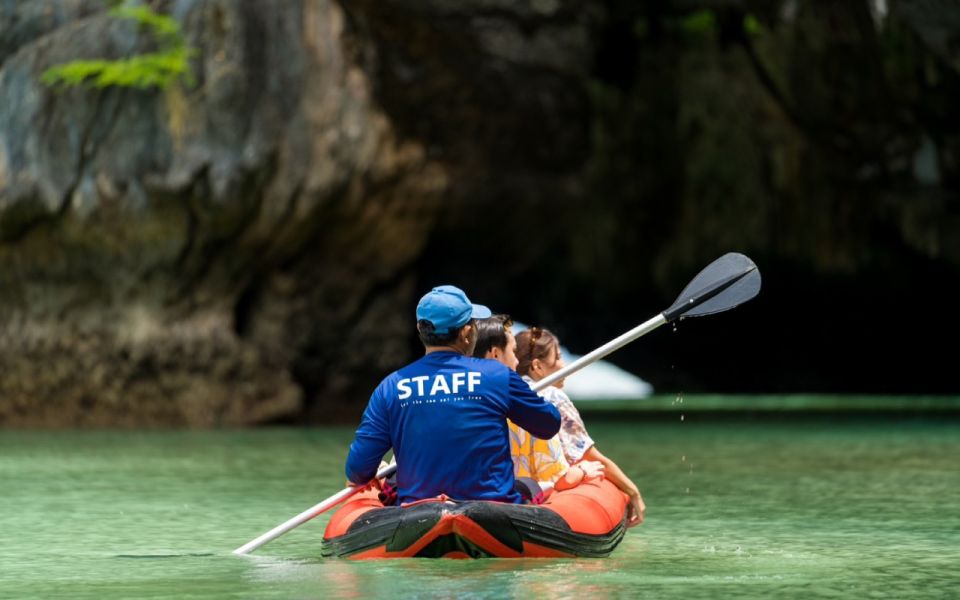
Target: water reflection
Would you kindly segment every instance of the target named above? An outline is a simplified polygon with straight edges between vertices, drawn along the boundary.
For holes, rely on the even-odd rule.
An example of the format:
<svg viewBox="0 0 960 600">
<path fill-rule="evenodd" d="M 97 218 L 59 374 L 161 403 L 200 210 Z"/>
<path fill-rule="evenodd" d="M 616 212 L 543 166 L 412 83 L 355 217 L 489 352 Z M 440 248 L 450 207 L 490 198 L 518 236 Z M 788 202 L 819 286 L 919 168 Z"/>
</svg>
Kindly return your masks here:
<svg viewBox="0 0 960 600">
<path fill-rule="evenodd" d="M 431 597 L 472 598 L 586 597 L 602 599 L 611 597 L 612 587 L 595 581 L 594 576 L 609 573 L 610 563 L 600 560 L 521 559 L 447 560 L 403 559 L 384 561 L 351 561 L 339 559 L 319 560 L 298 560 L 250 556 L 244 578 L 252 583 L 272 585 L 287 588 L 292 584 L 321 584 L 326 598 L 365 598 L 382 596 L 409 597 L 428 592 Z M 575 570 L 577 577 L 569 577 Z"/>
</svg>

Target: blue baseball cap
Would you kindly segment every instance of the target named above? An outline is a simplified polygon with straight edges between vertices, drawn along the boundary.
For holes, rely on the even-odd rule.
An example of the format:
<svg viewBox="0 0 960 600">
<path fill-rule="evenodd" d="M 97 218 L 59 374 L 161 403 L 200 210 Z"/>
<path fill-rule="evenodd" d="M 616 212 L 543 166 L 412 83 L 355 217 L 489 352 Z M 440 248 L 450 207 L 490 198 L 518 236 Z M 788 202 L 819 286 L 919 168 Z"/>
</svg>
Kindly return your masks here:
<svg viewBox="0 0 960 600">
<path fill-rule="evenodd" d="M 455 286 L 445 285 L 434 288 L 420 299 L 416 312 L 417 321 L 426 320 L 433 324 L 435 333 L 446 334 L 451 328 L 456 329 L 466 324 L 472 319 L 483 319 L 492 316 L 490 309 L 482 305 L 472 304 L 463 291 Z"/>
</svg>

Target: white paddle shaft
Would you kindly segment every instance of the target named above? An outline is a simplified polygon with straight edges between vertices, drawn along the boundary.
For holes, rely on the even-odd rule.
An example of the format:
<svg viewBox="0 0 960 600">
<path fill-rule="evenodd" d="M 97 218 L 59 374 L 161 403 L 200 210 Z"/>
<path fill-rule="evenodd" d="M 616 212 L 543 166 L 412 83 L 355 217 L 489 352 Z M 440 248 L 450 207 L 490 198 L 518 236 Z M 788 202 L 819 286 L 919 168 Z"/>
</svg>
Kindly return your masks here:
<svg viewBox="0 0 960 600">
<path fill-rule="evenodd" d="M 604 357 L 666 323 L 666 317 L 661 313 L 614 339 L 554 373 L 536 382 L 532 387 L 535 391 L 539 391 Z"/>
<path fill-rule="evenodd" d="M 233 551 L 234 554 L 241 555 L 246 554 L 254 550 L 324 512 L 362 490 L 366 486 L 350 486 L 283 523 Z M 377 480 L 392 475 L 396 468 L 396 464 L 391 464 L 377 473 Z"/>
</svg>

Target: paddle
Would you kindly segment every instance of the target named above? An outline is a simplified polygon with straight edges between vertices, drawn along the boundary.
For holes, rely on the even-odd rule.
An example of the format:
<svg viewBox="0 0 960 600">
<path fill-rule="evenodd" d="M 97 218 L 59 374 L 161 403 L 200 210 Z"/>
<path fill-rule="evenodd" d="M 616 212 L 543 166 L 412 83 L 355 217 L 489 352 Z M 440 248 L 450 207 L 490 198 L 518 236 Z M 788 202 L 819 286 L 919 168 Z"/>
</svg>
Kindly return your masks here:
<svg viewBox="0 0 960 600">
<path fill-rule="evenodd" d="M 349 486 L 280 525 L 263 534 L 255 539 L 234 550 L 233 553 L 240 555 L 246 554 L 254 550 L 326 511 L 366 488 L 366 486 Z M 398 469 L 395 463 L 382 468 L 375 477 L 381 479 L 391 476 Z"/>
<path fill-rule="evenodd" d="M 582 357 L 570 365 L 537 382 L 532 387 L 534 391 L 538 391 L 596 361 L 662 325 L 682 318 L 712 314 L 728 310 L 756 296 L 759 292 L 761 283 L 759 271 L 749 257 L 736 253 L 728 253 L 707 266 L 689 283 L 671 307 L 644 323 Z M 361 491 L 366 486 L 350 486 L 233 551 L 234 554 L 246 554 L 326 511 Z M 377 472 L 376 479 L 388 477 L 396 471 L 396 464 L 392 464 Z"/>
<path fill-rule="evenodd" d="M 672 305 L 661 313 L 586 355 L 560 370 L 538 381 L 536 389 L 548 386 L 562 379 L 663 325 L 684 318 L 714 314 L 731 309 L 753 298 L 759 293 L 761 285 L 760 273 L 755 264 L 745 255 L 737 253 L 728 253 L 708 265 L 688 284 Z"/>
</svg>

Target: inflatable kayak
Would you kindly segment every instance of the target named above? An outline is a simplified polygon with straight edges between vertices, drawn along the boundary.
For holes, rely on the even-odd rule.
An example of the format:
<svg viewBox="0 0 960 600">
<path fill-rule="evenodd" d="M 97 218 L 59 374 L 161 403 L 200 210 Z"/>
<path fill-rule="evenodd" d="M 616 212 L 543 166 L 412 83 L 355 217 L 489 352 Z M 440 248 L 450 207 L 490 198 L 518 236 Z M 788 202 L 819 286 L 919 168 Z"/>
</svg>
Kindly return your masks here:
<svg viewBox="0 0 960 600">
<path fill-rule="evenodd" d="M 334 513 L 325 531 L 322 550 L 323 555 L 359 559 L 420 557 L 439 558 L 604 557 L 615 549 L 625 534 L 627 497 L 607 480 L 585 482 L 573 489 L 551 493 L 543 504 L 514 504 L 485 501 L 458 501 L 442 496 L 400 506 L 383 506 L 375 489 L 359 493 Z"/>
</svg>

